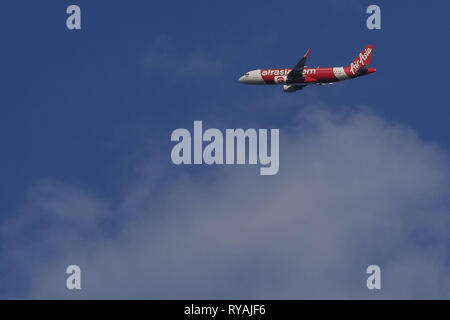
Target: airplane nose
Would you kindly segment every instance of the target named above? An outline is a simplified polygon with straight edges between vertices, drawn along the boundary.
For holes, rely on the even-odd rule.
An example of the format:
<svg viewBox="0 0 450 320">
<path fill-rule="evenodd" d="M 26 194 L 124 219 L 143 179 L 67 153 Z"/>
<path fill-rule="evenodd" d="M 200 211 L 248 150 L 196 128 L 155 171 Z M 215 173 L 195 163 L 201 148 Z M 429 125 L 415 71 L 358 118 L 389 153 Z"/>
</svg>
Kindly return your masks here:
<svg viewBox="0 0 450 320">
<path fill-rule="evenodd" d="M 242 77 L 239 77 L 238 81 L 242 83 L 244 79 L 244 76 L 240 76 Z"/>
</svg>

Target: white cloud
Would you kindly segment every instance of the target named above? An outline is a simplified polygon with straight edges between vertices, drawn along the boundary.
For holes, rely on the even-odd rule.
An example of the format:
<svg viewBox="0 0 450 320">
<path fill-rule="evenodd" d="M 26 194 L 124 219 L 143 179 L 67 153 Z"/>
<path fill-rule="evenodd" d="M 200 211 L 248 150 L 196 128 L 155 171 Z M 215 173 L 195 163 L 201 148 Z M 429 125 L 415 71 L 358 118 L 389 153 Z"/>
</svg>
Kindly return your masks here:
<svg viewBox="0 0 450 320">
<path fill-rule="evenodd" d="M 29 279 L 29 297 L 40 298 L 292 298 L 449 298 L 448 256 L 449 230 L 449 162 L 446 152 L 434 145 L 423 141 L 407 128 L 387 123 L 375 115 L 362 111 L 337 116 L 324 109 L 306 108 L 300 116 L 296 126 L 281 131 L 280 173 L 272 177 L 259 176 L 257 167 L 246 168 L 226 167 L 204 168 L 209 174 L 193 174 L 189 170 L 163 185 L 157 182 L 173 171 L 184 172 L 182 167 L 165 168 L 148 166 L 139 180 L 126 188 L 122 200 L 111 202 L 58 183 L 37 184 L 30 193 L 46 195 L 29 198 L 19 217 L 3 226 L 2 240 L 12 246 L 7 261 L 11 263 L 25 262 L 27 256 L 34 256 L 20 271 Z M 46 216 L 58 217 L 59 221 L 38 229 L 25 243 L 15 243 L 11 234 L 5 238 L 5 232 L 13 226 L 15 235 L 27 232 L 29 221 L 37 221 Z M 76 263 L 82 268 L 83 290 L 75 295 L 65 289 L 65 266 Z M 365 288 L 366 266 L 377 263 L 382 268 L 382 291 L 370 292 Z M 104 225 L 112 217 L 126 216 L 129 222 L 122 224 L 118 233 L 105 231 Z"/>
</svg>

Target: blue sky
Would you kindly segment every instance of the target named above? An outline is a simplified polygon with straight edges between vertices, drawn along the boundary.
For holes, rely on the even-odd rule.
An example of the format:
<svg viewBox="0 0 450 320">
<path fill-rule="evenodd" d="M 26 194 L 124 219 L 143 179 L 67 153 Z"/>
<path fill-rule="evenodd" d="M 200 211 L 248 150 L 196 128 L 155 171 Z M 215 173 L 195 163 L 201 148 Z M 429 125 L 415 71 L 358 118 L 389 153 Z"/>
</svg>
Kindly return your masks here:
<svg viewBox="0 0 450 320">
<path fill-rule="evenodd" d="M 203 120 L 205 126 L 223 128 L 247 127 L 297 130 L 302 116 L 315 109 L 341 115 L 352 124 L 356 110 L 368 110 L 379 120 L 366 124 L 375 131 L 367 140 L 362 139 L 361 148 L 383 139 L 390 140 L 386 125 L 393 130 L 410 130 L 404 143 L 414 141 L 413 154 L 424 156 L 426 165 L 444 162 L 450 146 L 449 116 L 448 63 L 449 44 L 445 32 L 450 29 L 447 13 L 450 6 L 442 1 L 375 2 L 363 1 L 285 1 L 276 3 L 256 1 L 223 2 L 81 1 L 4 1 L 0 6 L 2 16 L 0 23 L 2 37 L 0 84 L 2 99 L 2 115 L 0 119 L 0 143 L 2 150 L 0 161 L 0 222 L 5 226 L 35 205 L 33 196 L 42 185 L 53 195 L 59 189 L 83 195 L 75 198 L 102 199 L 98 207 L 126 207 L 130 186 L 143 185 L 140 197 L 154 198 L 161 193 L 165 199 L 181 175 L 207 180 L 216 178 L 217 171 L 226 170 L 226 175 L 238 179 L 241 171 L 255 173 L 253 169 L 208 167 L 194 168 L 173 166 L 170 161 L 170 134 L 176 127 L 192 128 L 193 120 Z M 323 87 L 309 87 L 293 94 L 284 94 L 279 86 L 244 86 L 236 81 L 246 71 L 262 67 L 293 67 L 308 48 L 313 48 L 308 61 L 309 66 L 345 66 L 369 43 L 376 45 L 371 63 L 378 73 L 360 79 Z M 45 253 L 52 242 L 43 235 L 49 224 L 60 228 L 56 217 L 36 225 L 22 226 L 18 235 L 5 238 L 0 255 L 9 257 L 0 270 L 7 285 L 0 288 L 0 295 L 5 297 L 60 296 L 52 291 L 32 290 L 31 270 L 13 271 L 19 260 L 12 259 L 10 250 L 29 251 L 30 245 L 20 246 L 16 237 L 27 237 Z M 126 210 L 98 209 L 106 212 L 101 218 L 101 232 L 116 234 L 125 224 L 140 220 Z M 66 6 L 77 3 L 82 9 L 82 31 L 70 31 L 65 28 Z M 371 4 L 379 4 L 382 14 L 382 30 L 367 30 L 365 9 Z M 425 211 L 446 202 L 445 196 L 429 197 L 423 204 Z M 54 256 L 41 256 L 36 265 L 42 266 L 55 261 L 65 261 L 57 249 Z M 409 174 L 421 181 L 426 170 L 412 170 Z M 435 158 L 426 161 L 429 149 L 439 148 Z M 443 193 L 445 181 L 430 183 Z M 257 182 L 277 186 L 276 178 L 264 180 Z M 180 214 L 165 207 L 163 211 L 168 216 Z M 90 242 L 97 243 L 96 235 L 89 233 Z M 77 206 L 69 201 L 61 210 Z M 441 174 L 444 178 L 448 166 L 444 163 Z M 92 296 L 102 296 L 101 291 L 95 291 Z M 378 136 L 378 121 L 383 122 Z M 403 150 L 400 141 L 397 150 Z"/>
</svg>

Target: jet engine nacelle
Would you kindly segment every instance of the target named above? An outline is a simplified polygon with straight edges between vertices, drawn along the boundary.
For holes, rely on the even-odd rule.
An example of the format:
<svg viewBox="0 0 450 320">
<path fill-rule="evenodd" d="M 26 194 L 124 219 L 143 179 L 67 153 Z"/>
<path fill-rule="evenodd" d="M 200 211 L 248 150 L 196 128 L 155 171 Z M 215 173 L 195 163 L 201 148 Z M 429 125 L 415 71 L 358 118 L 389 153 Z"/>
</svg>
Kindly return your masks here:
<svg viewBox="0 0 450 320">
<path fill-rule="evenodd" d="M 293 85 L 283 85 L 283 91 L 286 92 L 294 92 L 298 90 L 302 89 L 302 86 L 291 84 Z"/>
</svg>

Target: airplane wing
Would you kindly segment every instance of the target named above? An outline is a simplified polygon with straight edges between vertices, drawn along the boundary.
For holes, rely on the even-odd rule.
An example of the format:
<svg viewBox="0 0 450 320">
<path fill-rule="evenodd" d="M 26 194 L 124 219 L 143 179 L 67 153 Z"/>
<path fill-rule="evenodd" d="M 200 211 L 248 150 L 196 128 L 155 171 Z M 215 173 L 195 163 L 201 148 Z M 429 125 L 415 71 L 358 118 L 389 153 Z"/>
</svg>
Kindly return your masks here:
<svg viewBox="0 0 450 320">
<path fill-rule="evenodd" d="M 303 78 L 303 69 L 304 69 L 307 58 L 311 50 L 310 48 L 303 57 L 291 71 L 287 76 L 287 79 L 290 80 L 298 80 L 302 78 Z"/>
</svg>

